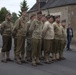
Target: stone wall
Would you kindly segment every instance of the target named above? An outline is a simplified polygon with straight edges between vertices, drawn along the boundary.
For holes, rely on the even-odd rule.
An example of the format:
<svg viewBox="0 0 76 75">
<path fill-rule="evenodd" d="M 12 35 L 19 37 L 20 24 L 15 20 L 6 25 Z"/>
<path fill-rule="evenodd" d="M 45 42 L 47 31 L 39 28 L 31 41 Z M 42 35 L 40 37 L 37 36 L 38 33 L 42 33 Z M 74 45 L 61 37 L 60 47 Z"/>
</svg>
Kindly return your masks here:
<svg viewBox="0 0 76 75">
<path fill-rule="evenodd" d="M 72 5 L 68 7 L 70 8 L 69 9 L 68 12 L 70 20 L 70 24 L 71 24 L 74 32 L 73 43 L 74 44 L 76 44 L 76 5 Z"/>
<path fill-rule="evenodd" d="M 57 15 L 61 15 L 61 20 L 66 19 L 67 23 L 66 29 L 68 26 L 68 24 L 71 24 L 74 31 L 74 35 L 73 39 L 72 44 L 76 44 L 76 5 L 68 5 L 70 6 L 65 6 L 61 7 L 53 8 L 45 10 L 42 11 L 44 15 L 45 14 L 48 15 L 46 14 Z M 49 12 L 49 13 L 48 14 L 48 12 Z"/>
</svg>

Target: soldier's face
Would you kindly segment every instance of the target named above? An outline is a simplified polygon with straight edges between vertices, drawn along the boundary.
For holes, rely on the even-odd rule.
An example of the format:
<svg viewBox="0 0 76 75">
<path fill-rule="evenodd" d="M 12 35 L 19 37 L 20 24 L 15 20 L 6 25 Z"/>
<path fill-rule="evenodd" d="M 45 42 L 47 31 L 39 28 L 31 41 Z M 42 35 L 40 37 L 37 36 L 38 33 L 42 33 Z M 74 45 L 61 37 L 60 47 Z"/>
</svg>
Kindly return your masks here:
<svg viewBox="0 0 76 75">
<path fill-rule="evenodd" d="M 40 19 L 41 21 L 42 15 L 43 14 L 38 14 L 38 19 Z"/>
<path fill-rule="evenodd" d="M 60 17 L 58 17 L 57 19 L 56 17 L 56 22 L 58 22 L 59 24 L 60 20 Z"/>
<path fill-rule="evenodd" d="M 42 21 L 46 21 L 46 17 L 44 15 L 41 19 Z"/>
<path fill-rule="evenodd" d="M 25 16 L 26 16 L 26 11 L 22 12 L 22 15 Z"/>
<path fill-rule="evenodd" d="M 34 19 L 32 20 L 36 19 L 36 17 L 35 15 L 32 19 Z"/>
<path fill-rule="evenodd" d="M 49 19 L 49 20 L 50 23 L 54 23 L 52 22 L 54 21 L 52 17 Z"/>
<path fill-rule="evenodd" d="M 62 25 L 64 28 L 66 26 L 66 22 L 63 22 Z"/>
<path fill-rule="evenodd" d="M 7 17 L 8 20 L 11 20 L 12 18 L 11 14 L 10 16 L 9 14 Z"/>
</svg>

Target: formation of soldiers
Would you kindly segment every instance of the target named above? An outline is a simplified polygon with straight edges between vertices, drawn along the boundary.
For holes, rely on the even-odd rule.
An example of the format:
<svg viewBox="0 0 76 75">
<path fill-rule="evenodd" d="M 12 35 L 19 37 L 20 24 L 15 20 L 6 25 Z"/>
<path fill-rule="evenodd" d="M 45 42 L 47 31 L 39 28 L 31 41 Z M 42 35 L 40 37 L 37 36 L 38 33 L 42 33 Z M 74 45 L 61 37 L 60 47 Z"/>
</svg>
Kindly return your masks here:
<svg viewBox="0 0 76 75">
<path fill-rule="evenodd" d="M 32 14 L 29 21 L 28 20 L 26 17 L 26 10 L 22 8 L 22 16 L 18 18 L 14 26 L 11 22 L 11 15 L 9 12 L 6 16 L 6 20 L 1 24 L 1 33 L 3 42 L 2 51 L 2 60 L 0 60 L 4 63 L 7 63 L 9 61 L 13 61 L 10 57 L 10 53 L 12 42 L 12 36 L 14 40 L 14 60 L 15 60 L 17 64 L 27 63 L 27 61 L 32 62 L 32 64 L 33 66 L 42 65 L 41 61 L 39 60 L 44 60 L 44 63 L 48 64 L 52 64 L 51 63 L 63 60 L 65 60 L 64 55 L 63 57 L 64 47 L 65 49 L 67 35 L 66 34 L 66 20 L 64 20 L 60 21 L 60 16 L 58 15 L 54 17 L 55 16 L 49 15 L 45 16 L 44 14 L 43 16 L 41 11 L 37 12 L 37 14 Z M 27 39 L 26 54 L 26 61 L 25 58 L 25 39 Z M 52 55 L 50 56 L 50 53 Z M 53 58 L 49 58 L 51 57 L 52 57 Z"/>
</svg>

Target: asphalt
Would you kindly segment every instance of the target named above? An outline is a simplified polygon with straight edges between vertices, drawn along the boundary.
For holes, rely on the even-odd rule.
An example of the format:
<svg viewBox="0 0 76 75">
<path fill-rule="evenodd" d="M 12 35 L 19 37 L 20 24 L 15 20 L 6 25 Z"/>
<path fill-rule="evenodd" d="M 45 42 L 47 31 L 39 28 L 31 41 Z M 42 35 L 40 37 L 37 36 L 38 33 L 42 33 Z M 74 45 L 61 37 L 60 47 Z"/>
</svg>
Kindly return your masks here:
<svg viewBox="0 0 76 75">
<path fill-rule="evenodd" d="M 65 50 L 64 55 L 66 58 L 66 60 L 56 62 L 48 65 L 46 63 L 45 65 L 43 61 L 42 60 L 43 65 L 35 67 L 32 66 L 31 63 L 19 65 L 14 62 L 9 62 L 5 64 L 1 62 L 0 63 L 0 75 L 76 75 L 76 51 L 66 51 Z M 12 54 L 10 54 L 12 59 L 14 59 L 13 56 L 13 49 L 12 47 L 11 53 Z M 2 44 L 1 39 L 1 35 L 0 37 L 0 48 Z M 0 60 L 1 58 L 1 53 L 0 55 Z"/>
</svg>

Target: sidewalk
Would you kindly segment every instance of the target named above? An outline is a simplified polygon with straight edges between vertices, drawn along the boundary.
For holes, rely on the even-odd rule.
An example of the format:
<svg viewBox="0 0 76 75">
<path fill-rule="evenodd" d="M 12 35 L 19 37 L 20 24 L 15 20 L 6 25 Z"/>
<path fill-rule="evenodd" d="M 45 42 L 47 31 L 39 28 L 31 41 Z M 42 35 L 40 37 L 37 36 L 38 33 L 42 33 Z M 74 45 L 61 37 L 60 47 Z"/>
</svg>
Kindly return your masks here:
<svg viewBox="0 0 76 75">
<path fill-rule="evenodd" d="M 0 54 L 1 52 L 1 47 L 0 49 Z"/>
<path fill-rule="evenodd" d="M 76 45 L 71 45 L 71 49 L 75 51 L 76 51 Z"/>
</svg>

